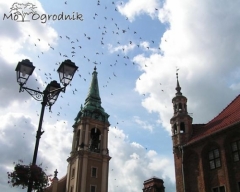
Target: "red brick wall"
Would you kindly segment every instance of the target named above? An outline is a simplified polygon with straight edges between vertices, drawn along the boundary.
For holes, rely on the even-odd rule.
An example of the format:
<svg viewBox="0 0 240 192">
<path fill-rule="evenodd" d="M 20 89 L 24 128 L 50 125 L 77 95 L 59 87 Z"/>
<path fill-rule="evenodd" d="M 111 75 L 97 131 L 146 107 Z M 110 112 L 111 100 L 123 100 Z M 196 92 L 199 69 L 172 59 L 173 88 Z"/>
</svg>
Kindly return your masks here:
<svg viewBox="0 0 240 192">
<path fill-rule="evenodd" d="M 186 192 L 211 192 L 213 187 L 221 186 L 225 186 L 226 191 L 231 192 L 237 192 L 238 188 L 237 183 L 240 182 L 240 161 L 236 162 L 233 161 L 231 147 L 231 142 L 235 139 L 240 139 L 240 132 L 237 131 L 240 130 L 240 126 L 235 126 L 221 133 L 209 136 L 200 142 L 184 147 L 184 174 L 185 186 Z M 176 184 L 177 192 L 183 192 L 182 162 L 181 152 L 178 154 L 176 149 L 174 155 L 175 164 Z M 212 149 L 218 147 L 220 152 L 221 158 L 221 167 L 211 170 L 209 165 L 208 152 Z"/>
</svg>

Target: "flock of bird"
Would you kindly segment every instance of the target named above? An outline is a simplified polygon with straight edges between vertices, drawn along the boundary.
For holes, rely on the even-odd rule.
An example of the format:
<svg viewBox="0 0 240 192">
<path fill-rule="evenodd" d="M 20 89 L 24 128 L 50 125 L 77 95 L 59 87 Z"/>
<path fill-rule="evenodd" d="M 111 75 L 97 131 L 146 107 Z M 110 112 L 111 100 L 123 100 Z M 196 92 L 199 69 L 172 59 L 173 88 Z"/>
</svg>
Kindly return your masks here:
<svg viewBox="0 0 240 192">
<path fill-rule="evenodd" d="M 52 72 L 56 73 L 57 69 L 63 60 L 69 59 L 75 61 L 83 63 L 82 68 L 88 68 L 88 72 L 83 73 L 78 69 L 77 73 L 74 78 L 80 78 L 74 81 L 70 84 L 72 94 L 77 96 L 80 83 L 76 83 L 80 79 L 84 82 L 88 82 L 88 86 L 90 85 L 92 70 L 94 66 L 104 67 L 107 69 L 104 74 L 106 82 L 99 82 L 100 91 L 109 91 L 110 96 L 114 96 L 114 92 L 107 89 L 112 81 L 114 81 L 113 85 L 116 85 L 114 79 L 118 77 L 117 73 L 120 67 L 128 67 L 135 66 L 135 62 L 132 61 L 134 55 L 128 50 L 128 46 L 133 46 L 133 49 L 139 49 L 136 51 L 141 52 L 151 49 L 153 47 L 161 53 L 160 47 L 156 47 L 156 40 L 151 40 L 148 46 L 140 44 L 144 41 L 141 35 L 141 31 L 137 31 L 136 29 L 131 27 L 131 23 L 127 17 L 124 19 L 119 19 L 120 15 L 118 10 L 118 6 L 122 6 L 123 2 L 112 1 L 110 5 L 104 5 L 103 1 L 98 0 L 92 13 L 92 17 L 89 16 L 87 22 L 91 23 L 95 33 L 82 29 L 82 33 L 78 34 L 77 36 L 69 34 L 63 34 L 59 33 L 58 40 L 59 46 L 54 46 L 48 43 L 49 49 L 47 52 L 40 51 L 37 55 L 38 59 L 46 58 L 53 54 L 56 59 L 55 64 L 45 70 L 42 69 L 41 66 L 35 66 L 38 70 L 38 74 L 41 78 L 42 87 L 45 87 L 54 78 Z M 55 115 L 50 115 L 50 119 L 54 116 L 57 117 L 57 121 L 67 116 L 63 109 L 66 106 L 60 106 Z M 29 38 L 33 41 L 36 48 L 43 42 L 40 38 L 29 34 Z M 109 45 L 110 45 L 118 49 L 110 54 Z M 72 2 L 65 1 L 64 3 L 66 6 Z M 113 125 L 116 129 L 118 124 L 116 119 L 116 125 Z M 70 102 L 67 102 L 66 107 L 70 106 Z M 101 90 L 101 84 L 103 88 L 107 90 Z M 60 98 L 65 97 L 61 93 Z M 126 68 L 123 70 L 130 70 L 132 69 Z M 63 50 L 62 47 L 68 48 Z M 154 11 L 158 11 L 157 7 Z M 98 47 L 98 51 L 94 49 Z M 140 76 L 137 80 L 141 80 Z M 37 90 L 41 90 L 38 86 Z M 160 88 L 163 93 L 165 91 Z M 88 50 L 91 46 L 91 51 Z M 146 64 L 145 67 L 149 67 Z M 52 68 L 52 71 L 48 71 Z M 142 95 L 146 97 L 146 94 Z M 37 77 L 35 80 L 38 81 Z"/>
<path fill-rule="evenodd" d="M 60 45 L 62 44 L 69 49 L 61 50 L 59 46 L 55 47 L 48 43 L 50 49 L 48 52 L 46 57 L 48 57 L 50 51 L 57 58 L 53 70 L 55 73 L 59 65 L 63 60 L 68 59 L 79 62 L 84 63 L 84 67 L 91 66 L 91 70 L 86 73 L 83 73 L 78 70 L 76 75 L 85 82 L 91 80 L 91 73 L 94 65 L 98 65 L 111 66 L 107 70 L 109 73 L 107 78 L 105 78 L 105 82 L 101 82 L 103 88 L 107 88 L 109 84 L 117 75 L 119 67 L 133 66 L 136 64 L 132 60 L 134 55 L 127 50 L 129 45 L 134 47 L 131 49 L 139 49 L 138 52 L 143 52 L 143 49 L 149 49 L 149 46 L 155 46 L 155 40 L 151 40 L 151 45 L 140 45 L 144 40 L 136 29 L 129 27 L 131 24 L 128 20 L 128 18 L 121 20 L 115 18 L 119 17 L 118 6 L 122 6 L 122 3 L 112 1 L 110 5 L 104 5 L 103 1 L 98 0 L 96 3 L 96 8 L 93 8 L 92 18 L 89 16 L 86 20 L 92 25 L 94 32 L 90 31 L 84 32 L 84 31 L 76 36 L 69 34 L 59 34 L 58 41 Z M 42 71 L 41 67 L 38 67 L 39 72 L 42 72 L 41 77 L 44 75 L 43 87 L 47 86 L 48 80 L 52 80 L 51 73 Z M 35 37 L 29 34 L 29 38 L 32 38 L 36 47 L 41 43 L 42 43 L 40 37 Z M 116 48 L 118 50 L 109 54 L 109 45 Z M 72 94 L 76 94 L 79 85 L 76 85 L 76 87 L 72 88 Z M 37 56 L 39 59 L 43 58 L 45 53 L 41 51 Z M 72 2 L 65 1 L 64 3 L 66 6 Z M 110 96 L 115 94 L 111 91 L 109 91 Z M 112 9 L 115 12 L 108 11 Z M 156 7 L 155 11 L 159 11 Z M 99 9 L 105 9 L 100 11 L 98 11 Z M 158 50 L 161 51 L 159 47 L 157 47 Z M 98 51 L 94 49 L 98 47 Z M 130 70 L 126 68 L 123 70 Z M 89 52 L 89 46 L 91 49 Z M 145 67 L 149 67 L 146 64 Z M 139 77 L 138 80 L 142 80 Z"/>
<path fill-rule="evenodd" d="M 52 72 L 56 73 L 57 69 L 62 61 L 69 59 L 75 62 L 80 67 L 86 69 L 84 73 L 79 68 L 76 73 L 73 81 L 70 85 L 71 93 L 75 96 L 79 94 L 79 87 L 83 83 L 87 83 L 86 88 L 90 86 L 91 77 L 94 66 L 105 69 L 105 73 L 100 75 L 105 75 L 105 82 L 99 82 L 99 86 L 100 92 L 109 92 L 109 95 L 114 96 L 114 92 L 109 89 L 117 84 L 116 78 L 123 78 L 122 74 L 118 74 L 120 68 L 124 68 L 124 70 L 134 70 L 136 67 L 136 63 L 132 60 L 134 56 L 131 50 L 141 53 L 145 51 L 150 51 L 153 47 L 160 55 L 162 50 L 158 47 L 155 39 L 150 40 L 148 44 L 143 44 L 144 40 L 140 32 L 131 23 L 126 16 L 123 20 L 119 13 L 118 6 L 124 5 L 120 2 L 112 1 L 111 4 L 98 0 L 92 10 L 91 16 L 84 18 L 91 26 L 90 31 L 81 27 L 81 23 L 79 24 L 82 32 L 77 35 L 73 34 L 65 34 L 59 31 L 58 38 L 58 46 L 55 46 L 48 43 L 49 49 L 47 52 L 40 51 L 40 52 L 36 54 L 36 59 L 43 60 L 53 55 L 55 59 L 55 63 L 46 69 L 41 68 L 41 66 L 36 66 L 38 76 L 42 79 L 36 78 L 34 79 L 43 87 L 44 87 L 55 78 Z M 62 105 L 57 108 L 53 107 L 53 114 L 50 114 L 49 118 L 55 118 L 58 122 L 62 119 L 66 119 L 67 111 L 71 110 L 71 106 L 75 105 L 68 101 L 65 101 L 65 105 Z M 38 46 L 43 42 L 43 40 L 30 34 L 28 36 L 34 43 L 35 48 L 38 50 Z M 123 120 L 116 120 L 112 126 L 116 129 Z M 64 1 L 64 5 L 67 6 L 72 2 L 69 1 Z M 60 99 L 64 97 L 64 94 L 60 94 Z M 39 111 L 36 111 L 37 116 L 39 116 Z M 156 13 L 159 8 L 155 8 Z M 160 86 L 159 88 L 164 92 L 164 91 Z M 39 91 L 42 88 L 38 87 Z M 162 86 L 161 83 L 158 85 Z"/>
</svg>

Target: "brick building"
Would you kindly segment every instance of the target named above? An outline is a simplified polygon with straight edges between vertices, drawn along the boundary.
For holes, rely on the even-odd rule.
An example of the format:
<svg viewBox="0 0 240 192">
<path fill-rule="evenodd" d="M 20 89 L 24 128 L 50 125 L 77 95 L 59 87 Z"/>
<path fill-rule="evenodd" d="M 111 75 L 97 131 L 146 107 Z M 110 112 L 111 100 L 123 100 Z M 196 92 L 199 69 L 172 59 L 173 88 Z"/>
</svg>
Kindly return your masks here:
<svg viewBox="0 0 240 192">
<path fill-rule="evenodd" d="M 162 179 L 159 178 L 154 176 L 155 177 L 153 177 L 149 179 L 144 181 L 143 186 L 144 184 L 143 192 L 165 192 L 165 188 L 163 184 L 164 183 Z"/>
<path fill-rule="evenodd" d="M 172 137 L 175 166 L 176 184 L 176 192 L 240 192 L 240 94 L 220 113 L 214 118 L 206 124 L 192 124 L 192 117 L 188 114 L 187 107 L 187 98 L 182 95 L 177 75 L 177 84 L 175 97 L 172 99 L 174 114 L 170 121 L 172 129 Z"/>
</svg>

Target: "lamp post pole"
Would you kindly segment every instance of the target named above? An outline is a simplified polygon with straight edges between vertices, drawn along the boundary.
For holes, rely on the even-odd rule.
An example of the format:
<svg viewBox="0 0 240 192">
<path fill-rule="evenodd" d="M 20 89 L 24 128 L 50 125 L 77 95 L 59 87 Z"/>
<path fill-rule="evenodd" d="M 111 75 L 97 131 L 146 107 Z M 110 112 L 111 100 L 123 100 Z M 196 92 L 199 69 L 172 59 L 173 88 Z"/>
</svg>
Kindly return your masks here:
<svg viewBox="0 0 240 192">
<path fill-rule="evenodd" d="M 34 152 L 32 163 L 32 166 L 36 165 L 36 163 L 38 151 L 39 142 L 42 134 L 45 132 L 40 130 L 43 128 L 42 127 L 43 118 L 46 105 L 47 105 L 47 91 L 45 91 L 47 90 L 43 91 L 43 101 L 40 103 L 42 104 L 40 116 L 38 128 L 36 136 L 36 140 Z M 26 192 L 32 192 L 32 188 L 33 184 L 32 176 L 31 176 L 28 183 L 28 191 Z"/>
<path fill-rule="evenodd" d="M 47 85 L 47 86 L 43 92 L 29 88 L 24 86 L 26 83 L 30 75 L 31 75 L 35 68 L 32 64 L 32 63 L 27 59 L 20 62 L 19 62 L 16 68 L 17 76 L 17 82 L 19 83 L 20 87 L 20 88 L 19 92 L 23 92 L 25 89 L 35 100 L 39 101 L 43 101 L 40 103 L 42 104 L 39 122 L 38 129 L 36 135 L 36 139 L 34 152 L 33 156 L 32 165 L 30 166 L 35 166 L 36 164 L 37 157 L 39 144 L 41 136 L 41 135 L 45 132 L 40 130 L 42 130 L 42 126 L 45 108 L 47 105 L 51 110 L 51 106 L 54 104 L 58 97 L 61 91 L 65 93 L 66 87 L 71 81 L 75 73 L 78 68 L 71 60 L 65 60 L 60 66 L 58 70 L 59 75 L 61 83 L 63 84 L 63 87 L 59 86 L 61 85 L 56 82 L 58 81 L 53 81 Z M 27 192 L 32 192 L 33 184 L 34 184 L 33 175 L 31 167 L 30 168 L 30 172 L 31 170 L 30 177 L 28 183 L 28 188 Z"/>
<path fill-rule="evenodd" d="M 42 105 L 40 117 L 39 122 L 38 128 L 36 136 L 36 140 L 34 153 L 32 163 L 33 164 L 35 165 L 36 163 L 37 155 L 38 151 L 39 141 L 41 136 L 44 132 L 45 131 L 41 131 L 42 127 L 43 118 L 46 104 L 47 104 L 47 96 L 46 91 L 42 92 L 44 93 L 43 102 L 41 103 Z"/>
</svg>

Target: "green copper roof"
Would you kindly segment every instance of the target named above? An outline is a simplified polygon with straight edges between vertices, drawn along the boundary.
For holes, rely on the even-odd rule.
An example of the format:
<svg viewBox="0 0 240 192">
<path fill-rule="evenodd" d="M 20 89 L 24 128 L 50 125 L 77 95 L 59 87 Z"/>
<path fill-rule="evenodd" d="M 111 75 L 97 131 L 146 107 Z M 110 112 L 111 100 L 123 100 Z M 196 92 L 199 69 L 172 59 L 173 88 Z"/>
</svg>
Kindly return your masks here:
<svg viewBox="0 0 240 192">
<path fill-rule="evenodd" d="M 101 100 L 99 92 L 98 81 L 96 67 L 95 67 L 93 72 L 92 75 L 92 79 L 88 94 L 86 99 L 85 100 L 84 106 L 81 105 L 81 108 L 76 118 L 75 119 L 76 123 L 80 121 L 82 117 L 91 117 L 91 118 L 99 120 L 99 121 L 108 122 L 108 118 L 109 116 L 104 110 L 101 105 Z"/>
<path fill-rule="evenodd" d="M 91 106 L 101 107 L 101 100 L 99 92 L 98 82 L 97 75 L 98 73 L 96 71 L 96 67 L 95 67 L 93 72 L 92 75 L 92 79 L 91 84 L 90 86 L 88 95 L 85 101 L 85 106 L 88 105 L 86 106 L 93 105 Z"/>
</svg>

